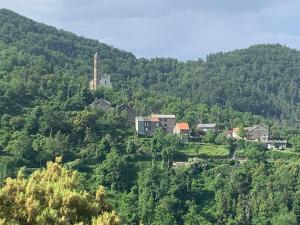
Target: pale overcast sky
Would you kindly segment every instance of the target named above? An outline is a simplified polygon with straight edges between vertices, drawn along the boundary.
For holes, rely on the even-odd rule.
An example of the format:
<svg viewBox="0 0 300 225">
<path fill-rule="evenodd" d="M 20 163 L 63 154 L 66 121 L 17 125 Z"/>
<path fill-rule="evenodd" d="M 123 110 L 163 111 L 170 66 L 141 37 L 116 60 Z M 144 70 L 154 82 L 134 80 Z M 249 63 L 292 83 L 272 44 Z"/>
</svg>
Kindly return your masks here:
<svg viewBox="0 0 300 225">
<path fill-rule="evenodd" d="M 244 48 L 254 44 L 265 43 L 280 43 L 290 47 L 300 49 L 300 0 L 295 0 L 0 0 L 0 8 L 10 9 L 37 21 L 73 32 L 79 35 L 95 39 L 121 49 L 132 52 L 138 57 L 173 57 L 183 60 L 204 58 L 207 54 L 222 51 L 227 51 L 239 48 Z"/>
</svg>

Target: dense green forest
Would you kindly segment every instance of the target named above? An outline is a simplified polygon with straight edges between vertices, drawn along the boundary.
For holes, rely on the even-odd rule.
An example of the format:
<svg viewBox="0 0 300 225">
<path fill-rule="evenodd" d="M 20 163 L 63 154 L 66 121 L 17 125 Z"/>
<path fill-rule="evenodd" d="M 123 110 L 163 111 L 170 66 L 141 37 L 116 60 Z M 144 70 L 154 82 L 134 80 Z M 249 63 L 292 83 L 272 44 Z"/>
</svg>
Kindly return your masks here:
<svg viewBox="0 0 300 225">
<path fill-rule="evenodd" d="M 298 120 L 300 115 L 300 52 L 280 45 L 257 45 L 247 49 L 209 55 L 205 60 L 182 62 L 172 58 L 138 59 L 132 54 L 92 40 L 36 22 L 5 9 L 0 9 L 0 224 L 104 224 L 104 219 L 112 219 L 110 224 L 146 225 L 249 224 L 300 224 L 299 170 L 300 154 L 300 133 Z M 241 126 L 249 126 L 261 123 L 269 125 L 272 138 L 288 139 L 290 149 L 286 152 L 270 151 L 258 143 L 248 143 L 226 139 L 223 134 L 208 133 L 196 143 L 183 144 L 174 135 L 165 135 L 159 129 L 152 138 L 140 138 L 135 133 L 134 126 L 128 121 L 126 113 L 113 109 L 104 111 L 89 106 L 97 98 L 105 98 L 115 106 L 122 103 L 130 104 L 140 116 L 152 113 L 174 113 L 179 121 L 188 121 L 192 129 L 200 122 L 217 123 L 220 130 Z M 101 61 L 101 71 L 112 75 L 113 89 L 100 88 L 95 91 L 89 91 L 88 82 L 92 77 L 92 61 L 95 51 L 99 54 Z M 39 183 L 34 187 L 33 183 L 43 178 L 52 164 L 59 172 L 57 176 L 53 175 L 47 184 Z M 97 194 L 103 185 L 106 190 L 105 199 L 110 203 L 108 208 L 102 209 Z M 44 187 L 55 191 L 57 202 L 39 197 Z M 56 163 L 48 164 L 47 170 L 36 170 L 45 167 L 48 161 L 52 161 L 58 156 L 62 156 L 64 168 Z M 66 176 L 67 171 L 75 176 L 74 180 L 66 181 L 59 179 L 60 173 Z M 234 160 L 231 156 L 234 151 L 244 160 Z M 176 161 L 186 162 L 185 166 L 171 166 Z M 62 185 L 64 190 L 56 190 L 57 185 Z M 11 198 L 11 193 L 21 197 Z M 63 214 L 58 208 L 64 208 Z M 87 214 L 80 214 L 83 209 Z M 63 193 L 69 194 L 64 198 Z"/>
</svg>

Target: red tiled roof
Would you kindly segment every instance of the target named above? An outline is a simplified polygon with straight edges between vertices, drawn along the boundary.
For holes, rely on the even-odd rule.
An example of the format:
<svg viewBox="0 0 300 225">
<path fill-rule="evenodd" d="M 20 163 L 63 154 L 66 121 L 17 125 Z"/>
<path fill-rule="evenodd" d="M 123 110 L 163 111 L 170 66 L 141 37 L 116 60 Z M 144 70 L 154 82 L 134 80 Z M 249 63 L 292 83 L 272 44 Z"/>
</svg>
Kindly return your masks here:
<svg viewBox="0 0 300 225">
<path fill-rule="evenodd" d="M 181 130 L 189 130 L 189 126 L 188 123 L 177 123 L 176 126 Z"/>
</svg>

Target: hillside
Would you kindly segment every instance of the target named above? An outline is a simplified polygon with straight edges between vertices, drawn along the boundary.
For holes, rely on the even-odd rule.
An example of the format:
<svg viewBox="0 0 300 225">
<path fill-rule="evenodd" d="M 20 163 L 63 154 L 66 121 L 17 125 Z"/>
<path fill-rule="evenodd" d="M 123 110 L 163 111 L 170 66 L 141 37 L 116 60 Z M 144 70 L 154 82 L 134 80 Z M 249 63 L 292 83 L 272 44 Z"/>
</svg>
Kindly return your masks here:
<svg viewBox="0 0 300 225">
<path fill-rule="evenodd" d="M 300 86 L 300 52 L 289 48 L 278 45 L 256 45 L 247 49 L 232 51 L 234 52 L 213 54 L 208 56 L 206 61 L 203 65 L 202 70 L 199 74 L 195 76 L 195 85 L 190 94 L 196 93 L 195 99 L 211 104 L 219 103 L 217 104 L 228 106 L 240 111 L 248 111 L 257 114 L 284 119 L 299 120 L 300 112 L 300 94 L 299 90 Z"/>
<path fill-rule="evenodd" d="M 36 22 L 3 8 L 0 12 L 0 224 L 57 224 L 66 225 L 75 224 L 90 225 L 97 224 L 120 225 L 179 225 L 288 224 L 300 224 L 300 132 L 299 125 L 293 122 L 299 118 L 299 52 L 279 45 L 257 45 L 247 49 L 209 55 L 206 60 L 183 62 L 170 58 L 138 59 L 132 54 L 95 41 Z M 181 142 L 179 136 L 156 127 L 153 135 L 146 136 L 138 135 L 133 124 L 128 119 L 126 112 L 115 108 L 120 104 L 127 104 L 133 107 L 140 116 L 157 112 L 176 115 L 176 122 L 188 122 L 186 130 L 189 143 Z M 258 124 L 268 125 L 271 138 L 288 140 L 288 150 L 269 150 L 260 142 L 229 138 L 224 133 L 234 127 L 240 128 L 239 135 L 245 134 L 246 127 Z M 112 75 L 113 88 L 97 88 L 94 92 L 89 89 L 88 83 L 92 76 L 92 61 L 95 51 L 99 54 L 101 61 L 101 71 Z M 204 133 L 196 129 L 198 122 L 217 123 L 216 129 Z M 111 102 L 112 107 L 90 106 L 101 97 Z"/>
<path fill-rule="evenodd" d="M 13 68 L 28 65 L 39 68 L 39 71 L 27 71 L 29 75 L 35 72 L 40 76 L 53 73 L 71 73 L 73 78 L 78 77 L 85 82 L 91 77 L 92 67 L 92 57 L 95 51 L 99 52 L 102 64 L 102 71 L 111 74 L 116 89 L 122 89 L 132 102 L 137 99 L 136 93 L 147 91 L 153 95 L 167 95 L 185 98 L 195 103 L 202 103 L 224 107 L 273 118 L 286 119 L 293 121 L 298 120 L 300 113 L 299 75 L 300 71 L 300 52 L 280 45 L 259 45 L 226 53 L 220 53 L 209 55 L 205 61 L 190 61 L 185 63 L 170 58 L 138 59 L 132 54 L 86 38 L 79 37 L 71 33 L 35 22 L 3 8 L 0 12 L 0 33 L 2 60 L 0 65 L 1 73 L 9 72 Z M 144 113 L 162 110 L 161 106 L 156 106 L 152 108 L 143 109 Z M 3 53 L 9 50 L 11 52 L 18 52 L 19 60 L 15 54 Z M 17 59 L 18 65 L 9 65 L 14 63 Z M 39 62 L 37 66 L 34 66 L 35 62 Z"/>
</svg>

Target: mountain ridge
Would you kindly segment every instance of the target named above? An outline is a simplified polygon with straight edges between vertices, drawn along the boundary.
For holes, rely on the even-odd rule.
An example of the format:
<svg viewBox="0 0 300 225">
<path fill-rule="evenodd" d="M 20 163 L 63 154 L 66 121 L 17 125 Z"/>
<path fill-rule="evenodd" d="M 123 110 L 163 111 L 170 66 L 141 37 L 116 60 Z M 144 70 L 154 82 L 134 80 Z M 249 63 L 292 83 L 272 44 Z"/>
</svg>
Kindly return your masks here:
<svg viewBox="0 0 300 225">
<path fill-rule="evenodd" d="M 2 50 L 15 48 L 37 58 L 46 67 L 54 66 L 53 70 L 59 73 L 72 73 L 74 77 L 80 77 L 84 80 L 90 79 L 92 72 L 92 57 L 95 52 L 99 53 L 101 60 L 101 72 L 112 74 L 112 78 L 116 88 L 124 90 L 130 96 L 134 92 L 148 90 L 152 95 L 163 94 L 167 96 L 173 96 L 189 100 L 194 103 L 204 103 L 210 105 L 218 105 L 222 107 L 229 107 L 239 111 L 262 115 L 267 117 L 297 121 L 300 117 L 300 82 L 298 78 L 300 73 L 300 51 L 277 44 L 264 44 L 254 45 L 244 49 L 209 54 L 204 60 L 182 62 L 173 58 L 136 58 L 133 54 L 87 38 L 46 25 L 39 23 L 6 9 L 0 9 L 0 39 L 2 43 Z M 48 67 L 44 73 L 51 73 Z M 151 112 L 151 107 L 147 110 Z"/>
</svg>

